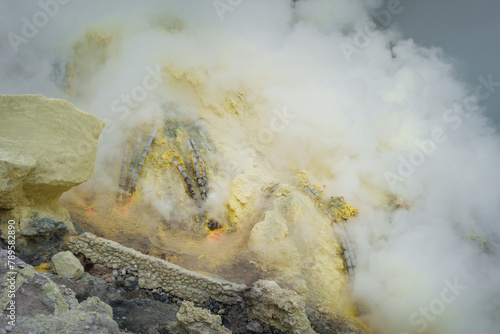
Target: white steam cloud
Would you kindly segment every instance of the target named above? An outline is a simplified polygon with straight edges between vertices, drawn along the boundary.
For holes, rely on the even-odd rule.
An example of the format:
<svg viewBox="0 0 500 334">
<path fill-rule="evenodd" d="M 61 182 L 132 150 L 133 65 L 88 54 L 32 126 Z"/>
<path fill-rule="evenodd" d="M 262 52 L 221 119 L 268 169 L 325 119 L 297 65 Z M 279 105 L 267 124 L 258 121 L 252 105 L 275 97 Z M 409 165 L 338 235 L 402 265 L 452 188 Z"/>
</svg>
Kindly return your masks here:
<svg viewBox="0 0 500 334">
<path fill-rule="evenodd" d="M 43 0 L 39 2 L 5 1 L 1 3 L 0 40 L 0 94 L 40 93 L 53 98 L 69 98 L 58 83 L 65 75 L 55 76 L 54 65 L 72 56 L 87 61 L 85 74 L 73 83 L 78 92 L 71 100 L 75 105 L 107 121 L 108 126 L 101 140 L 94 182 L 110 188 L 116 187 L 116 175 L 108 175 L 106 167 L 121 159 L 123 141 L 130 129 L 141 123 L 154 124 L 164 116 L 164 110 L 181 120 L 198 121 L 198 106 L 216 106 L 226 90 L 243 91 L 259 116 L 260 124 L 267 124 L 276 110 L 295 115 L 283 131 L 277 131 L 271 159 L 278 168 L 305 169 L 316 183 L 325 184 L 330 195 L 343 195 L 361 213 L 348 224 L 359 264 L 353 287 L 353 295 L 367 324 L 378 333 L 494 333 L 500 331 L 500 139 L 481 114 L 480 101 L 500 92 L 495 78 L 486 73 L 477 73 L 483 78 L 470 90 L 454 76 L 454 68 L 439 48 L 421 48 L 395 31 L 378 26 L 369 18 L 378 1 L 327 0 L 271 1 L 73 1 Z M 102 64 L 93 49 L 78 46 L 88 29 L 113 35 Z M 198 100 L 181 85 L 158 88 L 164 79 L 154 76 L 165 66 L 194 85 L 199 81 L 203 96 Z M 246 137 L 237 130 L 224 129 L 224 136 L 243 146 Z M 392 193 L 408 207 L 390 211 L 388 197 Z M 162 214 L 168 217 L 173 209 L 165 205 Z"/>
</svg>

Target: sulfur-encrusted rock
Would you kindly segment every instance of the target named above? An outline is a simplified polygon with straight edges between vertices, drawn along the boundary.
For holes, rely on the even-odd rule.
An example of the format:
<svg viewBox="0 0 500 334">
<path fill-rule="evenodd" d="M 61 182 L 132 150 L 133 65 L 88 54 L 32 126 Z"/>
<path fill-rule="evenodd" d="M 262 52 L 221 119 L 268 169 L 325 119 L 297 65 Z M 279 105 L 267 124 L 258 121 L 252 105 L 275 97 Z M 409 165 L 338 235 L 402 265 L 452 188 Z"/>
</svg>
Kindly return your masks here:
<svg viewBox="0 0 500 334">
<path fill-rule="evenodd" d="M 258 280 L 253 286 L 247 294 L 246 299 L 252 316 L 261 320 L 268 324 L 288 333 L 316 333 L 310 328 L 310 323 L 306 315 L 305 303 L 301 297 L 293 291 L 280 288 L 278 284 L 271 280 Z"/>
<path fill-rule="evenodd" d="M 345 265 L 342 256 L 342 249 L 330 221 L 326 216 L 303 191 L 286 184 L 281 184 L 275 187 L 272 204 L 263 215 L 263 219 L 255 224 L 252 228 L 248 242 L 248 248 L 256 256 L 259 261 L 272 266 L 279 274 L 272 278 L 284 287 L 304 294 L 308 301 L 315 300 L 315 304 L 323 308 L 332 314 L 346 314 L 345 310 L 349 308 L 341 296 L 346 291 L 348 282 L 345 272 Z M 330 298 L 323 298 L 326 294 Z"/>
<path fill-rule="evenodd" d="M 178 334 L 229 334 L 232 332 L 221 325 L 221 317 L 218 315 L 211 314 L 208 310 L 197 307 L 195 307 L 193 303 L 185 300 L 181 305 L 181 307 L 177 314 L 177 321 L 174 332 Z"/>
<path fill-rule="evenodd" d="M 279 212 L 278 210 L 266 212 L 263 220 L 254 225 L 249 240 L 249 249 L 253 251 L 257 256 L 261 260 L 274 265 L 286 265 L 299 258 L 300 253 L 289 236 L 290 232 L 286 221 Z"/>
<path fill-rule="evenodd" d="M 18 244 L 17 254 L 31 263 L 44 262 L 50 255 L 43 252 L 49 248 L 58 251 L 57 241 L 61 241 L 61 235 L 76 231 L 67 211 L 56 204 L 63 192 L 88 180 L 93 174 L 97 151 L 98 139 L 105 123 L 94 116 L 77 109 L 67 100 L 50 99 L 40 95 L 0 95 L 0 246 L 7 241 L 7 221 L 14 220 Z"/>
<path fill-rule="evenodd" d="M 84 269 L 80 262 L 72 252 L 68 251 L 64 251 L 56 254 L 53 256 L 51 261 L 54 272 L 61 276 L 71 279 L 77 280 L 83 275 Z"/>
<path fill-rule="evenodd" d="M 47 98 L 41 95 L 0 95 L 0 171 L 0 209 L 13 209 L 19 206 L 27 206 L 54 205 L 62 193 L 89 179 L 93 173 L 97 149 L 97 141 L 105 123 L 92 115 L 81 111 L 68 101 Z"/>
</svg>

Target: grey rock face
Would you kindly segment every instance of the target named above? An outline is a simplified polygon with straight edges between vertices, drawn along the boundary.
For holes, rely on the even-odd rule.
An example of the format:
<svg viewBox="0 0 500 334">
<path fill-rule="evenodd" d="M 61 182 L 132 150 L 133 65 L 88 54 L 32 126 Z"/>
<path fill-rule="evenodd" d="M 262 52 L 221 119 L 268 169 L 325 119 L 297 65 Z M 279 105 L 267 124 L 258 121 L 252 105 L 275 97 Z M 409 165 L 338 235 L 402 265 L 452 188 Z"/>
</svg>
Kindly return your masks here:
<svg viewBox="0 0 500 334">
<path fill-rule="evenodd" d="M 64 285 L 74 291 L 77 299 L 82 301 L 92 297 L 97 297 L 109 305 L 113 310 L 113 319 L 117 322 L 120 329 L 129 333 L 152 334 L 162 334 L 171 333 L 170 329 L 176 320 L 176 315 L 179 309 L 179 305 L 174 304 L 167 302 L 167 298 L 160 300 L 156 298 L 150 297 L 146 290 L 141 289 L 129 291 L 117 286 L 117 282 L 113 284 L 108 284 L 104 281 L 85 272 L 80 279 L 75 281 L 55 275 L 49 275 L 54 281 L 60 285 Z"/>
<path fill-rule="evenodd" d="M 6 250 L 0 249 L 0 277 L 4 285 L 0 291 L 0 307 L 4 309 L 14 301 L 15 309 L 15 319 L 8 313 L 0 314 L 0 328 L 12 333 L 61 333 L 66 332 L 78 334 L 83 333 L 119 333 L 118 324 L 112 319 L 112 310 L 110 306 L 104 303 L 97 298 L 91 298 L 79 304 L 73 291 L 62 285 L 58 285 L 46 276 L 36 272 L 34 268 L 16 257 L 12 260 L 13 264 L 12 269 L 8 265 L 9 256 Z M 15 320 L 13 327 L 10 322 Z M 9 295 L 16 295 L 13 299 Z"/>
<path fill-rule="evenodd" d="M 10 303 L 11 299 L 8 295 L 15 294 L 14 298 L 16 309 L 15 313 L 17 317 L 22 317 L 35 316 L 39 314 L 48 315 L 54 315 L 65 312 L 70 309 L 70 305 L 74 304 L 75 300 L 61 293 L 58 286 L 50 279 L 38 273 L 30 266 L 17 258 L 13 259 L 14 265 L 12 269 L 8 267 L 8 252 L 0 248 L 0 269 L 1 283 L 5 285 L 0 291 L 0 306 L 3 310 Z M 15 290 L 10 283 L 7 287 L 8 282 L 12 282 L 15 281 Z M 66 299 L 69 298 L 69 303 Z"/>
<path fill-rule="evenodd" d="M 127 290 L 132 291 L 136 289 L 137 286 L 138 288 L 138 281 L 137 277 L 132 276 L 130 277 L 129 277 L 124 280 L 123 287 Z"/>
<path fill-rule="evenodd" d="M 110 306 L 102 302 L 96 297 L 91 297 L 81 303 L 75 308 L 58 315 L 50 315 L 40 314 L 30 317 L 19 317 L 16 321 L 15 326 L 12 330 L 12 333 L 42 333 L 51 334 L 68 333 L 81 334 L 86 333 L 109 334 L 116 334 L 120 333 L 118 325 L 112 318 L 112 311 Z M 7 324 L 4 315 L 0 319 L 0 324 L 6 326 Z"/>
<path fill-rule="evenodd" d="M 26 220 L 21 224 L 16 224 L 16 231 L 18 232 L 16 236 L 16 255 L 25 261 L 34 265 L 38 265 L 45 262 L 48 262 L 53 255 L 65 249 L 64 240 L 64 235 L 68 234 L 68 229 L 65 223 L 57 220 L 51 217 L 40 217 L 36 214 L 31 213 L 31 218 Z M 7 238 L 5 226 L 7 226 L 7 221 L 0 216 L 0 226 L 4 227 L 0 229 L 0 247 L 6 248 Z"/>
</svg>

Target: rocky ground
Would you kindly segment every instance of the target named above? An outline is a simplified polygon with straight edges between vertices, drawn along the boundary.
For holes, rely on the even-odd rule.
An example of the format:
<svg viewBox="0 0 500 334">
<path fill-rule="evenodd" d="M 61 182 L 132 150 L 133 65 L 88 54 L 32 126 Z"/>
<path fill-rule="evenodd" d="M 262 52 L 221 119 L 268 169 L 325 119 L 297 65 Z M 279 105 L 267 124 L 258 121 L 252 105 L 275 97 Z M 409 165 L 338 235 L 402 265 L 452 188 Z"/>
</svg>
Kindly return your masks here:
<svg viewBox="0 0 500 334">
<path fill-rule="evenodd" d="M 82 255 L 77 258 L 84 272 L 80 273 L 74 272 L 77 277 L 69 278 L 74 273 L 69 269 L 63 272 L 59 269 L 59 274 L 54 273 L 55 261 L 35 268 L 15 257 L 15 270 L 8 269 L 8 251 L 0 249 L 0 275 L 5 283 L 14 271 L 16 275 L 16 316 L 15 326 L 9 325 L 8 310 L 0 318 L 0 333 L 117 333 L 122 332 L 131 333 L 286 333 L 251 315 L 256 313 L 254 304 L 256 292 L 269 286 L 273 289 L 277 284 L 271 281 L 259 281 L 261 285 L 258 289 L 248 289 L 247 298 L 239 305 L 226 305 L 211 299 L 202 304 L 192 303 L 165 292 L 161 289 L 144 289 L 139 287 L 137 266 L 121 267 L 115 270 L 93 263 Z M 307 316 L 314 331 L 318 333 L 361 333 L 348 324 L 334 320 L 311 309 L 307 309 Z M 260 303 L 264 312 L 273 318 L 273 309 L 264 303 Z M 3 307 L 8 301 L 7 294 L 8 289 L 2 289 L 1 302 Z M 274 320 L 269 318 L 268 323 Z M 292 322 L 296 319 L 287 319 Z M 309 331 L 298 331 L 305 333 Z"/>
<path fill-rule="evenodd" d="M 77 300 L 82 301 L 90 297 L 97 297 L 112 307 L 113 311 L 113 318 L 118 324 L 121 330 L 133 333 L 172 333 L 177 320 L 176 316 L 182 304 L 183 300 L 169 293 L 163 292 L 161 288 L 150 290 L 139 288 L 136 267 L 123 267 L 116 270 L 109 269 L 99 264 L 93 264 L 81 255 L 80 260 L 85 264 L 86 272 L 80 280 L 72 280 L 51 273 L 47 274 L 53 281 L 74 291 Z M 211 299 L 203 304 L 194 304 L 194 306 L 208 310 L 211 314 L 220 316 L 222 325 L 231 330 L 231 333 L 283 333 L 256 319 L 249 318 L 247 309 L 237 306 L 224 305 Z"/>
<path fill-rule="evenodd" d="M 116 333 L 120 332 L 135 333 L 171 333 L 196 332 L 189 329 L 191 325 L 200 327 L 192 317 L 179 321 L 179 311 L 185 301 L 159 289 L 149 290 L 139 288 L 136 268 L 122 268 L 112 270 L 97 264 L 93 264 L 83 257 L 79 257 L 86 270 L 79 279 L 72 279 L 56 274 L 49 270 L 45 273 L 38 272 L 30 265 L 16 258 L 16 285 L 19 284 L 16 294 L 17 305 L 15 326 L 9 325 L 8 311 L 0 319 L 0 333 L 10 332 L 15 333 L 38 332 L 62 333 L 71 329 L 70 333 Z M 228 306 L 211 300 L 202 305 L 192 305 L 191 310 L 195 307 L 204 310 L 215 318 L 206 320 L 204 326 L 210 329 L 213 324 L 219 322 L 219 327 L 228 329 L 230 333 L 282 333 L 282 332 L 248 316 L 248 310 L 242 306 Z M 0 275 L 6 283 L 10 270 L 6 267 L 8 254 L 6 250 L 0 250 L 0 260 L 2 264 Z M 2 303 L 8 299 L 2 293 Z M 200 333 L 216 333 L 201 330 Z M 40 267 L 36 270 L 44 270 L 44 267 Z M 184 331 L 178 329 L 180 325 Z"/>
</svg>

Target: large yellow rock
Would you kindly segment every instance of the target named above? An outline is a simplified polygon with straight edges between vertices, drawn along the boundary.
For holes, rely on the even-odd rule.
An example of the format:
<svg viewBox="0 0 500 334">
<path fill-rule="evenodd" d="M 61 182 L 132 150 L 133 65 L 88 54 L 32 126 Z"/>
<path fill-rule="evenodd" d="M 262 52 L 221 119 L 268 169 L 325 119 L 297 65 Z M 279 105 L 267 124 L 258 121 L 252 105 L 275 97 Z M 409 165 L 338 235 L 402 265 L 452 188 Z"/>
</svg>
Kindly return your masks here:
<svg viewBox="0 0 500 334">
<path fill-rule="evenodd" d="M 5 95 L 0 97 L 0 209 L 12 209 L 19 206 L 33 206 L 53 205 L 57 202 L 62 193 L 89 179 L 93 173 L 97 151 L 97 144 L 98 138 L 104 126 L 104 122 L 93 116 L 78 109 L 68 101 L 47 98 L 41 95 Z"/>
<path fill-rule="evenodd" d="M 342 249 L 334 232 L 330 222 L 326 217 L 303 192 L 290 185 L 282 184 L 275 189 L 272 207 L 264 214 L 264 219 L 253 226 L 248 243 L 248 247 L 268 270 L 278 273 L 274 279 L 287 288 L 303 294 L 306 300 L 323 311 L 335 314 L 349 307 L 342 296 L 348 289 L 344 262 L 342 256 Z"/>
<path fill-rule="evenodd" d="M 252 173 L 243 174 L 239 174 L 231 181 L 230 188 L 230 194 L 227 202 L 228 214 L 227 220 L 231 226 L 239 226 L 243 224 L 247 224 L 254 221 L 255 217 L 259 215 L 263 207 L 265 207 L 262 202 L 266 200 L 265 195 L 270 193 L 271 189 L 276 182 L 273 183 L 273 179 L 269 175 L 258 170 L 253 170 Z"/>
<path fill-rule="evenodd" d="M 66 210 L 56 204 L 63 192 L 86 181 L 92 176 L 96 159 L 99 136 L 104 127 L 104 122 L 94 116 L 80 110 L 66 100 L 50 99 L 40 95 L 0 95 L 0 243 L 7 243 L 8 227 L 7 221 L 15 221 L 16 242 L 18 255 L 26 261 L 36 264 L 46 262 L 48 257 L 62 247 L 63 235 L 76 231 Z"/>
</svg>

